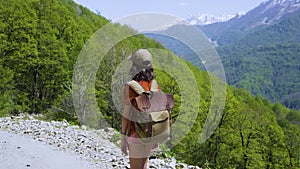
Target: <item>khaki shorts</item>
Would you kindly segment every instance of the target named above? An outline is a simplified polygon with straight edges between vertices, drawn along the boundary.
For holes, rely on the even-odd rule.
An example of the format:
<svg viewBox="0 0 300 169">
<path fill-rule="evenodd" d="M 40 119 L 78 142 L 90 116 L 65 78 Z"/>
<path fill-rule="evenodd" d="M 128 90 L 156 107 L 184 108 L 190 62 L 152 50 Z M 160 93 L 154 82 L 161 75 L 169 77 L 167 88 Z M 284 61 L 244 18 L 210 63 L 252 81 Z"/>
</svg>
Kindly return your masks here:
<svg viewBox="0 0 300 169">
<path fill-rule="evenodd" d="M 129 143 L 129 157 L 132 158 L 147 158 L 150 154 L 151 151 L 153 147 L 153 144 L 139 144 Z"/>
</svg>

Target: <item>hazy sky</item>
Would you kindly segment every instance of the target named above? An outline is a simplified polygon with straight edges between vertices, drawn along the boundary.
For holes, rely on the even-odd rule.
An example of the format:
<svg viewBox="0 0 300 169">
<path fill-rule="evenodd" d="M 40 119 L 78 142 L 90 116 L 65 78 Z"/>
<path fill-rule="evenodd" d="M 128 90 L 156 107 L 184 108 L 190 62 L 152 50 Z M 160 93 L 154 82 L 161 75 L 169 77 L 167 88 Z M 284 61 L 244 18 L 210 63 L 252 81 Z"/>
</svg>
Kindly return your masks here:
<svg viewBox="0 0 300 169">
<path fill-rule="evenodd" d="M 74 0 L 75 2 L 84 6 L 95 12 L 98 11 L 104 17 L 113 21 L 128 16 L 147 12 L 151 12 L 168 14 L 183 18 L 187 17 L 191 15 L 202 14 L 211 14 L 216 16 L 229 15 L 235 14 L 239 12 L 247 12 L 257 6 L 265 0 Z"/>
</svg>

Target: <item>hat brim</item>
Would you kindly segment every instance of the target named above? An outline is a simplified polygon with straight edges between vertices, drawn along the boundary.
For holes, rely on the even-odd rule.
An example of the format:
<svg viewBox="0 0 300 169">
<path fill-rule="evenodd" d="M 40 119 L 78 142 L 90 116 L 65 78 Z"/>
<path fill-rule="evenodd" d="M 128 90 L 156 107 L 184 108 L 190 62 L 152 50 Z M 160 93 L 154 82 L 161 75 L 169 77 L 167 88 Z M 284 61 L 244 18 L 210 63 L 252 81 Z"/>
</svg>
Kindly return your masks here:
<svg viewBox="0 0 300 169">
<path fill-rule="evenodd" d="M 126 57 L 126 60 L 131 61 L 132 59 L 132 55 L 130 55 Z"/>
</svg>

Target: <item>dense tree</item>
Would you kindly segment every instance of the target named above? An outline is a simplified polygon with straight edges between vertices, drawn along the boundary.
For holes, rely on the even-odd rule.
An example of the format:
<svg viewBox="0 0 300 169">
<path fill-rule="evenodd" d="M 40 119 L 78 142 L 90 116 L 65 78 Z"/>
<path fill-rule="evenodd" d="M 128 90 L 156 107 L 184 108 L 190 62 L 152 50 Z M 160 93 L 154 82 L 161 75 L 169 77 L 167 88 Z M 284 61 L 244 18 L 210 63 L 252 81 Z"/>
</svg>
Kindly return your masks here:
<svg viewBox="0 0 300 169">
<path fill-rule="evenodd" d="M 48 120 L 52 119 L 57 120 L 66 119 L 73 123 L 86 125 L 97 128 L 105 126 L 104 122 L 118 130 L 120 126 L 120 104 L 114 100 L 121 92 L 122 87 L 128 78 L 128 64 L 127 57 L 135 50 L 139 48 L 150 48 L 155 56 L 154 64 L 158 82 L 164 92 L 173 93 L 175 98 L 175 106 L 172 113 L 175 124 L 173 130 L 173 139 L 169 144 L 179 160 L 205 167 L 219 168 L 299 168 L 300 143 L 299 112 L 290 110 L 279 103 L 272 104 L 270 101 L 259 96 L 253 97 L 249 91 L 228 86 L 224 83 L 227 87 L 226 104 L 223 112 L 219 113 L 220 120 L 211 136 L 207 138 L 199 133 L 208 131 L 204 127 L 207 119 L 211 119 L 209 112 L 214 109 L 212 105 L 212 80 L 218 79 L 207 72 L 202 71 L 162 47 L 159 43 L 140 34 L 126 26 L 115 24 L 105 27 L 109 21 L 70 0 L 14 0 L 10 1 L 0 0 L 0 97 L 0 116 L 5 116 L 13 113 L 24 112 L 44 114 Z M 239 77 L 232 80 L 244 88 L 251 90 L 261 90 L 261 85 L 255 82 L 261 80 L 267 81 L 270 91 L 273 85 L 265 75 L 275 72 L 271 70 L 258 68 L 251 64 L 241 64 L 240 60 L 235 60 L 236 53 L 228 53 L 228 63 L 241 69 L 228 72 L 232 74 L 251 70 L 262 72 L 259 76 L 248 74 L 240 81 Z M 277 50 L 283 51 L 277 56 L 282 56 L 286 49 L 293 49 L 298 52 L 297 46 L 284 44 L 267 46 L 248 50 L 234 46 L 232 48 L 243 54 L 253 50 L 257 52 L 255 64 L 268 65 L 262 58 L 276 57 L 272 51 Z M 97 29 L 108 28 L 103 36 L 107 43 L 101 44 L 101 38 L 94 34 Z M 286 74 L 282 75 L 280 70 L 275 70 L 277 79 L 291 80 Z M 113 35 L 130 35 L 109 47 L 118 38 Z M 87 104 L 91 96 L 97 97 L 91 99 L 97 104 L 91 105 Z M 78 56 L 85 56 L 82 62 L 77 63 Z M 253 63 L 252 59 L 242 58 L 248 63 Z M 289 54 L 287 58 L 294 59 L 294 54 Z M 255 83 L 255 86 L 247 86 L 249 82 Z M 72 80 L 81 83 L 72 85 Z M 96 55 L 101 55 L 101 61 L 97 59 Z M 285 94 L 296 92 L 292 89 Z M 275 60 L 270 64 L 278 64 Z M 76 94 L 73 89 L 79 89 Z M 271 91 L 265 94 L 273 95 Z M 229 52 L 228 48 L 222 50 Z M 292 67 L 297 65 L 287 64 Z M 266 56 L 266 50 L 270 55 Z"/>
</svg>

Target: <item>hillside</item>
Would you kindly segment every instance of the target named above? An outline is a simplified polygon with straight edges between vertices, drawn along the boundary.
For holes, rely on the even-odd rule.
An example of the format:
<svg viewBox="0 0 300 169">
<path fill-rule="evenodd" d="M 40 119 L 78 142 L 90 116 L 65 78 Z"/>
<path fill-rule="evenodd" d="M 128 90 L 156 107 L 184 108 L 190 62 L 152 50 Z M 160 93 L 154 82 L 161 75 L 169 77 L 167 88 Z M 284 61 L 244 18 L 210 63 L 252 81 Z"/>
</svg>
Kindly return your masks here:
<svg viewBox="0 0 300 169">
<path fill-rule="evenodd" d="M 1 60 L 0 72 L 3 75 L 1 83 L 2 94 L 0 97 L 1 109 L 1 113 L 10 112 L 28 112 L 37 113 L 45 110 L 62 101 L 63 97 L 68 93 L 65 82 L 70 81 L 72 75 L 72 71 L 76 58 L 85 42 L 95 31 L 108 22 L 106 19 L 95 15 L 87 9 L 76 5 L 72 0 L 54 1 L 48 1 L 29 0 L 23 1 L 19 0 L 7 1 L 1 0 L 0 11 L 1 19 L 0 24 L 1 30 L 0 34 L 1 42 L 0 46 Z"/>
<path fill-rule="evenodd" d="M 225 70 L 227 82 L 231 85 L 251 91 L 253 95 L 259 95 L 262 97 L 267 98 L 273 102 L 279 102 L 290 108 L 300 110 L 299 94 L 300 90 L 299 86 L 300 82 L 299 77 L 299 67 L 300 21 L 299 2 L 292 0 L 279 1 L 271 0 L 261 4 L 241 17 L 237 17 L 225 22 L 218 23 L 197 27 L 205 33 L 215 46 L 221 59 Z M 151 34 L 146 35 L 158 41 L 178 55 L 193 63 L 198 57 L 188 46 L 172 38 L 160 35 Z M 197 63 L 197 66 L 204 70 L 204 66 Z M 176 25 L 168 29 L 177 29 Z M 264 19 L 268 19 L 268 21 L 262 22 Z"/>
<path fill-rule="evenodd" d="M 267 99 L 258 96 L 254 96 L 248 91 L 228 85 L 210 73 L 203 71 L 166 49 L 159 43 L 125 26 L 118 24 L 111 24 L 104 18 L 71 1 L 65 0 L 15 0 L 8 2 L 3 0 L 0 6 L 1 20 L 0 25 L 1 29 L 0 36 L 2 43 L 0 47 L 0 70 L 1 74 L 0 89 L 0 116 L 9 116 L 22 113 L 37 114 L 42 114 L 43 120 L 67 121 L 70 125 L 86 126 L 90 129 L 100 129 L 112 127 L 119 131 L 121 115 L 119 109 L 123 107 L 114 100 L 122 89 L 118 84 L 123 85 L 126 81 L 129 66 L 126 58 L 135 50 L 139 48 L 150 48 L 155 56 L 154 64 L 156 76 L 162 90 L 175 95 L 175 106 L 171 115 L 175 121 L 172 131 L 172 140 L 166 144 L 161 145 L 163 156 L 173 156 L 180 161 L 205 168 L 299 168 L 299 149 L 300 143 L 299 112 L 289 109 L 278 103 L 274 104 Z M 226 98 L 218 98 L 223 93 L 217 93 L 214 88 L 226 87 Z M 116 40 L 123 35 L 132 35 L 120 41 Z M 223 108 L 222 101 L 227 101 Z M 101 34 L 102 28 L 107 32 Z M 78 61 L 83 56 L 82 60 Z"/>
<path fill-rule="evenodd" d="M 0 6 L 0 10 L 1 20 L 0 25 L 1 29 L 0 36 L 1 39 L 0 50 L 1 57 L 0 62 L 0 71 L 2 76 L 0 84 L 2 91 L 0 98 L 1 113 L 13 112 L 17 113 L 22 112 L 38 113 L 50 110 L 60 111 L 62 106 L 68 105 L 69 109 L 59 113 L 75 115 L 71 111 L 71 91 L 73 71 L 78 57 L 84 45 L 97 30 L 110 22 L 103 17 L 95 14 L 86 8 L 76 4 L 71 0 L 46 0 L 42 1 L 36 0 L 14 0 L 12 1 L 3 1 Z M 159 44 L 140 35 L 141 36 L 133 36 L 119 45 L 123 48 L 118 50 L 118 45 L 115 45 L 113 55 L 118 62 L 126 57 L 133 51 L 138 48 L 146 47 L 159 47 Z M 115 31 L 123 30 L 128 32 L 133 31 L 125 27 L 115 24 Z M 103 71 L 109 71 L 106 66 Z"/>
<path fill-rule="evenodd" d="M 244 88 L 252 91 L 253 94 L 257 94 L 268 98 L 274 102 L 280 102 L 293 109 L 300 109 L 300 100 L 295 97 L 300 91 L 300 84 L 299 69 L 300 61 L 299 57 L 300 51 L 299 49 L 300 45 L 299 36 L 300 38 L 300 14 L 295 14 L 269 27 L 257 32 L 249 34 L 235 43 L 230 45 L 226 45 L 218 47 L 218 51 L 222 58 L 226 72 L 228 83 L 238 87 Z"/>
</svg>

